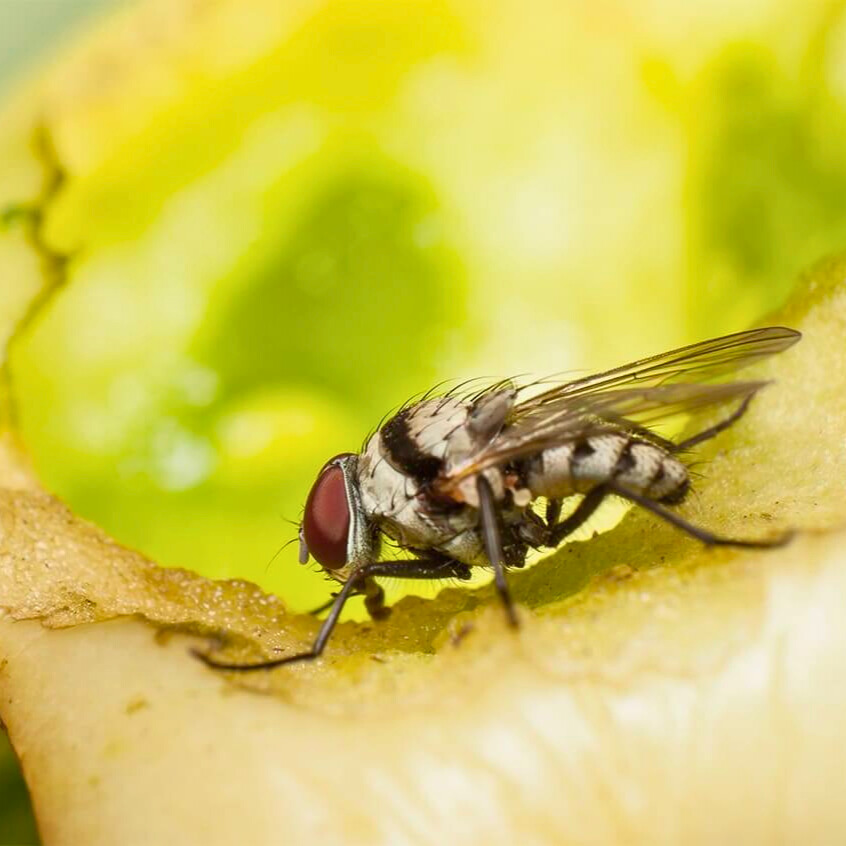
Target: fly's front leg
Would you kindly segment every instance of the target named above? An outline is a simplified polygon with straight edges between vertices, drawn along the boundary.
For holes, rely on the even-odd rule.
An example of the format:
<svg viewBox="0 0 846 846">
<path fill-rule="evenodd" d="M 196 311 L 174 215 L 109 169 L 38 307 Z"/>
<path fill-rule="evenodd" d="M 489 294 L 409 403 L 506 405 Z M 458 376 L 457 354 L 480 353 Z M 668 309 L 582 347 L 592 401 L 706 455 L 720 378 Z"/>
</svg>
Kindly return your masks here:
<svg viewBox="0 0 846 846">
<path fill-rule="evenodd" d="M 310 616 L 318 616 L 332 607 L 337 597 L 339 592 L 335 591 L 330 594 L 330 598 L 320 605 L 305 612 Z M 362 595 L 362 591 L 358 590 L 350 594 L 350 598 L 357 596 Z"/>
<path fill-rule="evenodd" d="M 196 649 L 191 650 L 193 654 L 211 668 L 231 671 L 244 672 L 269 669 L 297 662 L 315 659 L 321 655 L 337 623 L 346 601 L 369 582 L 373 577 L 386 576 L 399 578 L 428 579 L 457 578 L 465 581 L 471 577 L 470 567 L 450 559 L 438 558 L 376 562 L 364 565 L 351 575 L 337 595 L 328 616 L 322 625 L 310 650 L 283 658 L 246 664 L 221 662 Z"/>
<path fill-rule="evenodd" d="M 482 537 L 486 552 L 494 571 L 496 588 L 504 605 L 509 624 L 514 627 L 518 626 L 518 621 L 505 574 L 505 560 L 503 552 L 497 515 L 495 496 L 490 484 L 484 475 L 480 474 L 477 479 L 477 489 L 479 501 L 480 525 Z"/>
<path fill-rule="evenodd" d="M 317 616 L 328 610 L 333 605 L 338 594 L 336 592 L 331 594 L 329 599 L 320 605 L 305 612 L 310 616 Z"/>
<path fill-rule="evenodd" d="M 755 394 L 751 394 L 745 398 L 738 408 L 731 414 L 727 417 L 713 426 L 685 440 L 673 445 L 671 451 L 676 452 L 685 451 L 701 443 L 714 437 L 727 429 L 739 420 L 746 412 Z"/>
<path fill-rule="evenodd" d="M 330 598 L 320 605 L 305 612 L 310 616 L 318 616 L 332 607 L 338 595 L 338 591 L 330 593 Z M 367 589 L 358 589 L 351 593 L 350 598 L 361 596 L 365 596 L 365 604 L 369 613 L 368 599 L 369 595 Z M 371 618 L 376 619 L 371 611 Z M 384 593 L 382 598 L 384 599 Z"/>
<path fill-rule="evenodd" d="M 385 605 L 385 593 L 383 588 L 374 579 L 368 578 L 365 583 L 363 593 L 365 597 L 365 606 L 368 613 L 372 619 L 377 621 L 387 619 L 390 615 L 391 609 Z"/>
</svg>

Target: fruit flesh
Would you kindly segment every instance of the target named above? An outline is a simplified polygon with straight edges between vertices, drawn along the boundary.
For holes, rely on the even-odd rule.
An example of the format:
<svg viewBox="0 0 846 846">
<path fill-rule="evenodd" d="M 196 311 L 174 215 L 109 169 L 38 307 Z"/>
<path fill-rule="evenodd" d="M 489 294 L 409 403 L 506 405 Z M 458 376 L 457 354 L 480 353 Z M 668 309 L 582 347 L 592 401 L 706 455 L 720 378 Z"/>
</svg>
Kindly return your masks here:
<svg viewBox="0 0 846 846">
<path fill-rule="evenodd" d="M 230 657 L 295 649 L 308 642 L 316 625 L 246 583 L 213 583 L 187 572 L 164 570 L 113 543 L 33 485 L 4 487 L 0 501 L 3 548 L 3 716 L 27 776 L 45 843 L 126 842 L 177 835 L 206 842 L 301 842 L 320 836 L 354 842 L 441 841 L 459 828 L 466 840 L 678 841 L 733 836 L 756 840 L 816 838 L 846 826 L 838 789 L 846 696 L 846 623 L 840 610 L 846 597 L 846 506 L 836 493 L 846 467 L 844 385 L 838 384 L 840 346 L 830 342 L 846 317 L 846 264 L 835 262 L 817 269 L 779 320 L 805 332 L 801 344 L 766 367 L 777 383 L 762 394 L 745 420 L 710 447 L 708 470 L 686 515 L 720 531 L 757 536 L 796 526 L 801 533 L 790 546 L 768 552 L 706 551 L 645 515 L 632 511 L 617 528 L 589 542 L 572 544 L 512 580 L 523 624 L 516 636 L 507 629 L 490 591 L 445 590 L 435 601 L 404 599 L 386 624 L 343 623 L 323 661 L 233 680 L 207 670 L 187 653 L 194 632 L 221 632 Z M 5 467 L 18 465 L 5 449 Z"/>
</svg>

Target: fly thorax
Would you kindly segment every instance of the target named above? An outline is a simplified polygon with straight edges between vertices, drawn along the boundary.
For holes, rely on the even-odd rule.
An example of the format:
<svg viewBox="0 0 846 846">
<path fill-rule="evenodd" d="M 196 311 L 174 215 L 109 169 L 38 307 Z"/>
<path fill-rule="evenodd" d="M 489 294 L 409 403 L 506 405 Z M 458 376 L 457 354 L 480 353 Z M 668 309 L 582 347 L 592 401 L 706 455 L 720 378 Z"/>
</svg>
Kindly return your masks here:
<svg viewBox="0 0 846 846">
<path fill-rule="evenodd" d="M 427 399 L 400 411 L 386 422 L 377 434 L 379 454 L 396 472 L 409 478 L 417 491 L 431 490 L 435 481 L 447 477 L 457 468 L 472 460 L 501 432 L 514 400 L 514 389 L 507 387 L 470 399 L 449 396 Z M 499 499 L 503 494 L 501 479 L 495 473 L 490 480 Z M 475 492 L 460 492 L 456 500 L 469 503 L 475 501 Z"/>
<path fill-rule="evenodd" d="M 383 440 L 387 446 L 391 461 L 399 469 L 415 473 L 415 464 L 428 463 L 430 471 L 425 481 L 430 481 L 436 462 L 440 463 L 439 472 L 448 472 L 474 456 L 500 432 L 513 405 L 515 393 L 510 387 L 483 394 L 475 400 L 447 396 L 425 400 L 402 411 L 389 420 L 382 429 Z"/>
<path fill-rule="evenodd" d="M 454 447 L 456 439 L 466 429 L 470 408 L 466 402 L 455 398 L 446 397 L 427 400 L 410 407 L 391 418 L 382 429 L 383 436 L 390 445 L 393 453 L 395 446 L 399 447 L 396 461 L 403 464 L 401 453 L 408 448 L 407 444 L 396 444 L 397 440 L 409 442 L 412 448 L 441 462 L 446 461 L 451 446 Z M 396 433 L 400 437 L 391 437 Z"/>
<path fill-rule="evenodd" d="M 390 446 L 380 432 L 370 438 L 359 459 L 359 489 L 363 508 L 380 530 L 406 548 L 436 546 L 471 526 L 470 516 L 465 509 L 434 510 L 421 491 L 423 486 L 410 475 L 394 465 Z"/>
<path fill-rule="evenodd" d="M 371 517 L 393 516 L 400 512 L 417 496 L 418 486 L 412 477 L 396 468 L 388 459 L 380 434 L 376 433 L 368 441 L 359 459 L 358 466 L 359 489 L 363 508 Z"/>
<path fill-rule="evenodd" d="M 386 422 L 374 437 L 377 442 L 380 457 L 397 472 L 408 477 L 418 488 L 429 484 L 441 475 L 449 458 L 450 449 L 455 437 L 465 429 L 469 410 L 467 404 L 451 397 L 424 401 L 400 411 Z"/>
</svg>

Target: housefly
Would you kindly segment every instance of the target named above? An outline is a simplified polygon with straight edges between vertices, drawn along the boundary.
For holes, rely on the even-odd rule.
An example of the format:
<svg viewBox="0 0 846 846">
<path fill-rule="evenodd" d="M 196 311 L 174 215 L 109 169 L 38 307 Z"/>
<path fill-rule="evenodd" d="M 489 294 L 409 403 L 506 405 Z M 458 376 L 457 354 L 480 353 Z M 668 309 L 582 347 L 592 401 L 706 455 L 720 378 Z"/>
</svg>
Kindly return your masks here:
<svg viewBox="0 0 846 846">
<path fill-rule="evenodd" d="M 474 567 L 490 567 L 510 625 L 518 625 L 506 577 L 509 569 L 522 567 L 530 550 L 555 548 L 586 521 L 609 495 L 623 498 L 647 510 L 707 545 L 764 548 L 785 543 L 786 536 L 757 540 L 723 537 L 691 524 L 671 509 L 684 500 L 692 485 L 685 456 L 690 449 L 724 431 L 739 419 L 766 381 L 726 381 L 736 370 L 787 349 L 799 340 L 801 333 L 785 327 L 766 327 L 705 341 L 572 381 L 521 385 L 508 379 L 477 391 L 458 389 L 424 396 L 393 415 L 367 440 L 359 454 L 344 453 L 331 458 L 320 471 L 307 498 L 299 534 L 301 564 L 312 556 L 341 586 L 334 599 L 320 610 L 331 609 L 309 651 L 256 663 L 226 663 L 199 652 L 195 654 L 213 668 L 240 671 L 262 670 L 320 657 L 349 597 L 364 594 L 367 609 L 375 620 L 387 614 L 379 578 L 468 580 Z M 668 440 L 654 428 L 675 417 L 724 408 L 720 421 L 684 439 Z M 379 551 L 384 538 L 411 554 L 406 558 L 383 560 Z M 571 497 L 580 497 L 574 509 L 562 519 L 562 504 Z"/>
</svg>

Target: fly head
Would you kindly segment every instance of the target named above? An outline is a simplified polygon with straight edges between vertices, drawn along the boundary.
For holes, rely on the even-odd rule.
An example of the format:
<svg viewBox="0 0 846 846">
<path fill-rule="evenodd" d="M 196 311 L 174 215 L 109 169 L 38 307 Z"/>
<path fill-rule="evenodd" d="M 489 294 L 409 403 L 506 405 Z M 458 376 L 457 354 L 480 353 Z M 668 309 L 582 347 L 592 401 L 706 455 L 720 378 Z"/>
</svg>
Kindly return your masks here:
<svg viewBox="0 0 846 846">
<path fill-rule="evenodd" d="M 321 470 L 308 495 L 299 534 L 300 544 L 299 561 L 304 564 L 311 556 L 329 573 L 344 580 L 347 569 L 369 561 L 372 546 L 372 533 L 369 529 L 367 516 L 361 502 L 357 478 L 357 455 L 343 452 L 328 461 Z"/>
</svg>

